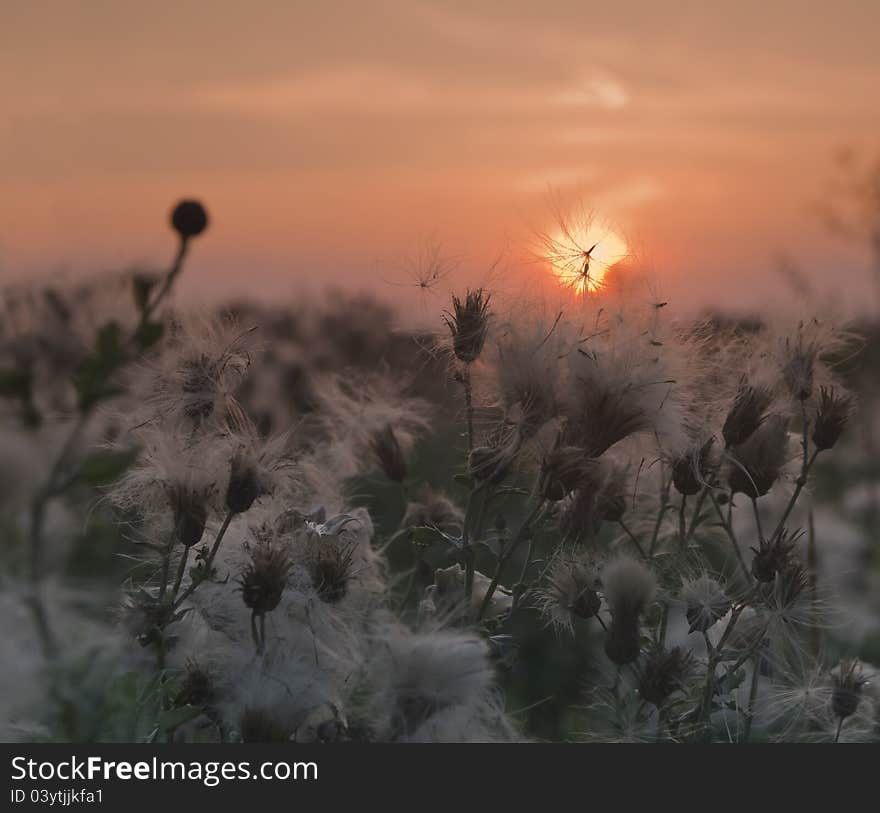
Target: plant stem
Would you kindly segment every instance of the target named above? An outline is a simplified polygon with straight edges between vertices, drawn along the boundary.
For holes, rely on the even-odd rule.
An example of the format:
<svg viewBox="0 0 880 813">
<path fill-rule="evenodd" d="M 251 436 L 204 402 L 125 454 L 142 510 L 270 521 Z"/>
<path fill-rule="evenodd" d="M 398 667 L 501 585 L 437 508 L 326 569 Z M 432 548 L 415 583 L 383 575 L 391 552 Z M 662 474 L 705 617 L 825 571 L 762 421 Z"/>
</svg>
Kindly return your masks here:
<svg viewBox="0 0 880 813">
<path fill-rule="evenodd" d="M 686 505 L 687 495 L 683 494 L 682 493 L 679 510 L 679 533 L 681 544 L 683 549 L 686 548 Z"/>
<path fill-rule="evenodd" d="M 744 559 L 737 539 L 729 519 L 725 517 L 723 512 L 720 507 L 714 494 L 710 492 L 709 497 L 715 509 L 723 528 L 731 542 L 738 562 L 746 578 L 747 582 L 751 582 L 752 578 Z"/>
<path fill-rule="evenodd" d="M 757 695 L 760 676 L 760 657 L 758 657 L 754 663 L 749 693 L 748 705 L 745 726 L 743 734 L 743 742 L 748 743 L 750 739 L 754 714 L 755 703 Z"/>
<path fill-rule="evenodd" d="M 641 544 L 637 538 L 624 522 L 622 518 L 617 522 L 625 532 L 643 559 L 648 560 L 648 557 Z"/>
<path fill-rule="evenodd" d="M 543 500 L 538 500 L 520 526 L 510 545 L 505 549 L 499 557 L 493 577 L 484 597 L 476 620 L 479 622 L 484 616 L 489 606 L 500 581 L 503 570 L 506 564 L 526 537 L 532 525 L 542 512 L 544 505 Z"/>
<path fill-rule="evenodd" d="M 764 539 L 762 527 L 759 510 L 756 497 L 752 497 L 751 500 L 759 540 L 763 541 Z"/>
<path fill-rule="evenodd" d="M 209 577 L 214 560 L 224 537 L 235 514 L 231 511 L 227 513 L 216 537 L 213 545 L 204 565 L 204 578 L 193 581 L 175 601 L 173 606 L 175 610 L 179 608 L 186 599 L 194 592 L 204 579 Z"/>
<path fill-rule="evenodd" d="M 468 454 L 474 449 L 474 422 L 473 399 L 470 365 L 465 364 L 462 374 L 462 383 L 464 389 L 466 414 L 467 430 Z"/>
<path fill-rule="evenodd" d="M 186 566 L 188 558 L 189 549 L 185 547 L 181 556 L 176 575 L 171 597 L 171 603 L 173 604 L 177 596 L 186 570 Z"/>
<path fill-rule="evenodd" d="M 659 534 L 664 516 L 669 506 L 669 492 L 671 485 L 671 479 L 665 480 L 665 474 L 661 472 L 661 483 L 660 504 L 648 552 L 648 558 L 652 558 L 659 538 Z"/>
</svg>

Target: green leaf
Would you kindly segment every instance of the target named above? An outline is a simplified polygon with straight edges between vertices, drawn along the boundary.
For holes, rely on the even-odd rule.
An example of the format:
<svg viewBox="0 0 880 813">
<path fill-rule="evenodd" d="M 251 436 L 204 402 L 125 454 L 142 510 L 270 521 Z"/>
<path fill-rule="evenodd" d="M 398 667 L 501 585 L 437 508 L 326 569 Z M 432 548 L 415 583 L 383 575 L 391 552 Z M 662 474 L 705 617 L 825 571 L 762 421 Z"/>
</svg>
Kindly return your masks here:
<svg viewBox="0 0 880 813">
<path fill-rule="evenodd" d="M 458 538 L 445 533 L 438 528 L 431 526 L 415 526 L 410 529 L 410 536 L 412 544 L 418 546 L 428 547 L 436 543 L 453 546 L 459 549 L 462 545 L 462 540 Z"/>
<path fill-rule="evenodd" d="M 92 453 L 83 460 L 78 474 L 81 481 L 93 487 L 105 486 L 117 481 L 134 462 L 139 454 L 139 450 L 133 449 L 124 451 L 104 450 L 99 450 Z"/>
<path fill-rule="evenodd" d="M 101 327 L 97 335 L 95 350 L 85 359 L 74 377 L 74 384 L 79 397 L 80 409 L 85 413 L 101 401 L 121 393 L 120 389 L 110 383 L 111 377 L 128 360 L 123 343 L 122 330 L 117 322 L 111 321 Z"/>
<path fill-rule="evenodd" d="M 202 714 L 202 710 L 196 707 L 188 705 L 183 706 L 162 711 L 158 719 L 158 725 L 160 729 L 167 731 L 173 730 Z"/>
</svg>

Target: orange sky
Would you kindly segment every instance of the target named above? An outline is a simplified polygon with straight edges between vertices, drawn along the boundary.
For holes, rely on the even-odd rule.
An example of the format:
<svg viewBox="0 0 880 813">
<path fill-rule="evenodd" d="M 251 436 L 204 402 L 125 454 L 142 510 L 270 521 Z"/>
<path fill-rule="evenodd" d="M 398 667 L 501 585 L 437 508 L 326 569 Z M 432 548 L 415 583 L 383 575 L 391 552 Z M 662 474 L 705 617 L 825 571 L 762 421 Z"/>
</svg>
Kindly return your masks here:
<svg viewBox="0 0 880 813">
<path fill-rule="evenodd" d="M 579 199 L 618 225 L 641 262 L 651 267 L 664 294 L 691 305 L 751 306 L 781 297 L 785 283 L 773 270 L 780 253 L 800 261 L 820 290 L 832 290 L 848 304 L 864 300 L 870 278 L 865 256 L 828 237 L 813 212 L 833 169 L 832 153 L 843 145 L 880 148 L 880 8 L 875 0 L 656 3 L 652 0 L 504 2 L 217 0 L 210 2 L 53 2 L 0 0 L 0 280 L 66 268 L 76 272 L 164 261 L 172 250 L 164 219 L 170 203 L 182 194 L 203 197 L 214 219 L 183 282 L 187 296 L 213 299 L 233 292 L 274 298 L 329 283 L 368 289 L 394 275 L 393 262 L 433 230 L 464 260 L 461 281 L 504 248 L 520 275 L 543 273 L 537 265 L 516 266 L 516 259 L 549 217 L 548 188 L 561 200 Z"/>
</svg>

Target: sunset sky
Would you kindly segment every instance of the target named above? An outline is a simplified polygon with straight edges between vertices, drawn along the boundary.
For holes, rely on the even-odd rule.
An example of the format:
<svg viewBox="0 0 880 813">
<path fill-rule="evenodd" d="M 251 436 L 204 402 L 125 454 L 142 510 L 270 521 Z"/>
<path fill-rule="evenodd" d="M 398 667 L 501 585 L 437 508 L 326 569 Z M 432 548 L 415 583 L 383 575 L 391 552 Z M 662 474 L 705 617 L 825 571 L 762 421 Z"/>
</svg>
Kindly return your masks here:
<svg viewBox="0 0 880 813">
<path fill-rule="evenodd" d="M 161 263 L 173 250 L 165 221 L 169 205 L 180 196 L 202 197 L 214 220 L 185 278 L 184 295 L 205 300 L 236 293 L 273 298 L 328 284 L 398 293 L 396 262 L 432 231 L 463 259 L 459 280 L 466 283 L 503 250 L 514 275 L 546 274 L 540 264 L 519 262 L 550 218 L 550 201 L 579 201 L 613 224 L 665 294 L 694 307 L 711 302 L 746 308 L 782 297 L 787 282 L 774 271 L 782 255 L 800 263 L 820 291 L 831 290 L 849 305 L 865 299 L 870 279 L 867 255 L 826 234 L 817 214 L 840 147 L 880 150 L 880 11 L 876 0 L 695 2 L 557 0 L 313 2 L 293 0 L 55 2 L 0 0 L 0 280 L 123 267 L 133 262 Z"/>
</svg>

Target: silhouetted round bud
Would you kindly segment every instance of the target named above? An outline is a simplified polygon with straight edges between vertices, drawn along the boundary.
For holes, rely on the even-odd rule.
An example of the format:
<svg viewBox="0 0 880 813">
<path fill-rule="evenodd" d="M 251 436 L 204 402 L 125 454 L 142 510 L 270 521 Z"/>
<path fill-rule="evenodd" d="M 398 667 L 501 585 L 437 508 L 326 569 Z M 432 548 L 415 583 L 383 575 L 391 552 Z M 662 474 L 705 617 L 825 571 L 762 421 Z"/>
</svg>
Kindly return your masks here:
<svg viewBox="0 0 880 813">
<path fill-rule="evenodd" d="M 199 235 L 208 227 L 208 216 L 206 210 L 200 202 L 193 200 L 183 200 L 176 205 L 171 214 L 171 225 L 183 240 Z"/>
</svg>

